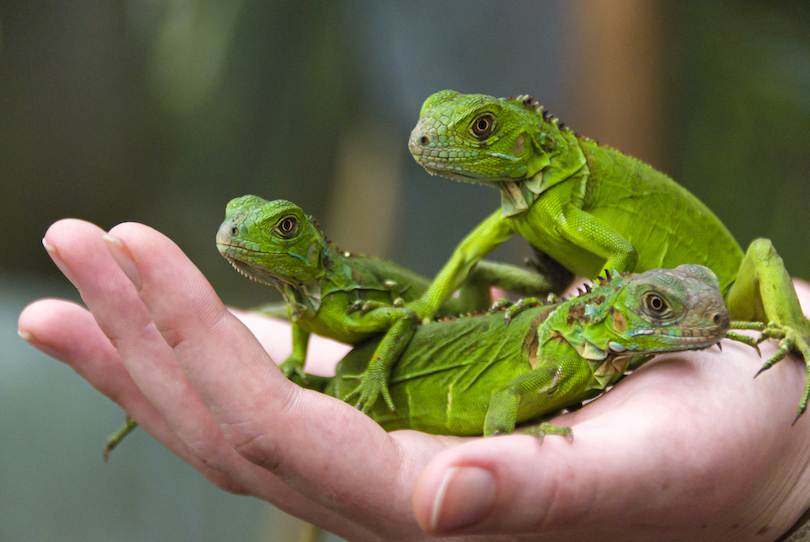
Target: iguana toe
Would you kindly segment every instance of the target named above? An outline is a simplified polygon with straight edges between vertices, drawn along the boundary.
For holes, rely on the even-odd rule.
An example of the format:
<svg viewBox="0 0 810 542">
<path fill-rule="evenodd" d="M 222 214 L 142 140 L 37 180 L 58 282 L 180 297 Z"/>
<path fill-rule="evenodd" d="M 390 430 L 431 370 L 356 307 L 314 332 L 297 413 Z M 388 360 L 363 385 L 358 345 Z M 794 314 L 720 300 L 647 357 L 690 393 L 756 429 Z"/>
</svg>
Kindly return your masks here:
<svg viewBox="0 0 810 542">
<path fill-rule="evenodd" d="M 801 355 L 805 361 L 807 378 L 801 401 L 792 425 L 804 414 L 810 401 L 810 338 L 806 337 L 799 331 L 792 327 L 774 322 L 763 324 L 756 322 L 735 322 L 732 327 L 738 329 L 753 329 L 761 332 L 755 343 L 758 344 L 768 339 L 779 339 L 779 344 L 777 350 L 762 366 L 754 377 L 759 375 L 787 357 L 791 350 Z M 740 336 L 732 336 L 730 332 L 728 337 L 741 342 L 754 341 L 750 337 L 740 340 Z"/>
<path fill-rule="evenodd" d="M 279 364 L 279 368 L 287 379 L 290 379 L 294 376 L 299 377 L 305 385 L 308 381 L 307 375 L 304 371 L 303 363 L 288 360 Z"/>
<path fill-rule="evenodd" d="M 535 436 L 542 445 L 545 435 L 554 434 L 566 437 L 569 443 L 573 443 L 573 430 L 569 427 L 557 427 L 545 422 L 536 425 L 524 428 L 521 433 Z"/>
<path fill-rule="evenodd" d="M 376 402 L 381 393 L 385 402 L 389 409 L 396 415 L 396 410 L 385 378 L 380 377 L 372 368 L 358 375 L 346 375 L 342 378 L 349 380 L 360 380 L 359 384 L 351 391 L 342 398 L 346 402 L 350 402 L 356 397 L 359 399 L 353 405 L 367 415 L 369 413 Z"/>
</svg>

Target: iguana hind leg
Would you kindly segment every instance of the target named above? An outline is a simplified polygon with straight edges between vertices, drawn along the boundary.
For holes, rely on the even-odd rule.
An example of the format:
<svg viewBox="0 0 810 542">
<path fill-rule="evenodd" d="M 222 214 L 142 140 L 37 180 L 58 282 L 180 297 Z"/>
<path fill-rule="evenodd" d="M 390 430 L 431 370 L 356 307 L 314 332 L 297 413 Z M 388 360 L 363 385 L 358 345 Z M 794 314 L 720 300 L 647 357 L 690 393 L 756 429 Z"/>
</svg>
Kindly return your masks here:
<svg viewBox="0 0 810 542">
<path fill-rule="evenodd" d="M 486 260 L 479 261 L 471 271 L 466 281 L 459 290 L 460 306 L 465 307 L 464 312 L 474 312 L 490 306 L 492 302 L 491 295 L 491 287 L 497 287 L 521 297 L 544 297 L 550 293 L 560 293 L 571 281 L 573 275 L 551 259 L 556 268 L 549 263 L 548 267 L 540 268 L 533 266 L 541 273 L 522 269 L 514 266 Z M 543 273 L 552 269 L 557 271 L 561 270 L 568 275 L 562 277 L 557 273 Z"/>
<path fill-rule="evenodd" d="M 780 340 L 780 348 L 776 355 L 766 361 L 760 372 L 770 367 L 786 356 L 787 351 L 793 351 L 802 355 L 806 364 L 808 377 L 794 423 L 806 411 L 810 397 L 810 325 L 802 311 L 790 277 L 785 268 L 783 261 L 774 248 L 770 240 L 761 238 L 753 241 L 746 252 L 734 283 L 726 295 L 726 303 L 732 318 L 736 320 L 758 321 L 767 324 L 763 331 L 766 338 L 775 338 Z"/>
</svg>

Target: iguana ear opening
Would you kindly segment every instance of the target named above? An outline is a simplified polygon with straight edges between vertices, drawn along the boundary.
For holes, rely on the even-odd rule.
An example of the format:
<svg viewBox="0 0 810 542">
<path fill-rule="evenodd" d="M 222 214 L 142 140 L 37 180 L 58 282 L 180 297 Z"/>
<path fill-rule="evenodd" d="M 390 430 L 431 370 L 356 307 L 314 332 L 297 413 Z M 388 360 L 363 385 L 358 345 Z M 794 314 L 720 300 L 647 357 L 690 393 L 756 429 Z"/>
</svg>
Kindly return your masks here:
<svg viewBox="0 0 810 542">
<path fill-rule="evenodd" d="M 525 147 L 524 143 L 527 136 L 525 131 L 518 136 L 516 138 L 513 145 L 513 156 L 518 157 L 522 155 L 524 151 Z"/>
<path fill-rule="evenodd" d="M 307 260 L 309 264 L 315 263 L 318 257 L 319 250 L 320 244 L 316 239 L 310 245 L 307 252 Z"/>
<path fill-rule="evenodd" d="M 625 333 L 627 330 L 627 321 L 624 315 L 618 310 L 614 309 L 612 313 L 613 318 L 612 323 L 614 330 L 620 333 Z"/>
</svg>

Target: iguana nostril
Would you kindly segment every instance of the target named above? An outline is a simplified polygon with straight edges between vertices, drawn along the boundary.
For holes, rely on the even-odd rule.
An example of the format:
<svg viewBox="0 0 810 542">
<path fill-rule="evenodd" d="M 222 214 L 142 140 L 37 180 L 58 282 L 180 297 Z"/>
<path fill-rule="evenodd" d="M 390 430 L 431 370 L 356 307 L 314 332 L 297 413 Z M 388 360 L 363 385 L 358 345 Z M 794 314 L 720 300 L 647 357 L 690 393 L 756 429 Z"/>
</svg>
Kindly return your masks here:
<svg viewBox="0 0 810 542">
<path fill-rule="evenodd" d="M 430 144 L 430 140 L 429 136 L 425 135 L 422 135 L 419 137 L 419 141 L 421 145 L 425 146 L 429 144 Z"/>
</svg>

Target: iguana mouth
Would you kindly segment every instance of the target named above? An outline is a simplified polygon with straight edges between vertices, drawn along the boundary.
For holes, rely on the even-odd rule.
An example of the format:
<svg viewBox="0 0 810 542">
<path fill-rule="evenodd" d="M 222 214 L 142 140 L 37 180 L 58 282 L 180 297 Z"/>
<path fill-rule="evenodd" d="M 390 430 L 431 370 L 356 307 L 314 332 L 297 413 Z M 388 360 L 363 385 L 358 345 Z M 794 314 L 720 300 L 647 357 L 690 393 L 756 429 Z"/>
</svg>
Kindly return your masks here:
<svg viewBox="0 0 810 542">
<path fill-rule="evenodd" d="M 666 351 L 674 351 L 673 346 L 679 346 L 686 350 L 691 350 L 708 348 L 718 343 L 721 339 L 725 337 L 729 329 L 729 320 L 727 314 L 725 320 L 716 326 L 691 329 L 683 328 L 671 328 L 649 329 L 641 330 L 632 334 L 632 336 L 659 335 L 668 337 L 673 341 L 666 347 Z M 654 349 L 648 352 L 655 352 Z"/>
<path fill-rule="evenodd" d="M 488 179 L 472 173 L 471 169 L 462 167 L 462 163 L 478 159 L 486 153 L 475 149 L 447 146 L 432 146 L 431 141 L 437 136 L 425 133 L 417 127 L 411 134 L 408 145 L 413 157 L 429 174 L 444 176 L 462 182 L 498 185 L 500 181 L 496 179 Z"/>
<path fill-rule="evenodd" d="M 231 264 L 234 269 L 244 276 L 251 280 L 267 285 L 277 287 L 281 281 L 277 277 L 264 273 L 265 277 L 260 277 L 256 269 L 252 267 L 248 264 L 223 253 L 223 257 Z"/>
<path fill-rule="evenodd" d="M 235 253 L 240 252 L 254 254 L 267 254 L 267 253 L 250 249 L 240 244 L 235 242 L 224 234 L 218 233 L 216 240 L 216 245 L 219 252 L 232 266 L 238 272 L 249 279 L 260 283 L 278 288 L 282 284 L 293 284 L 269 273 L 264 268 L 257 268 L 237 257 Z"/>
</svg>

